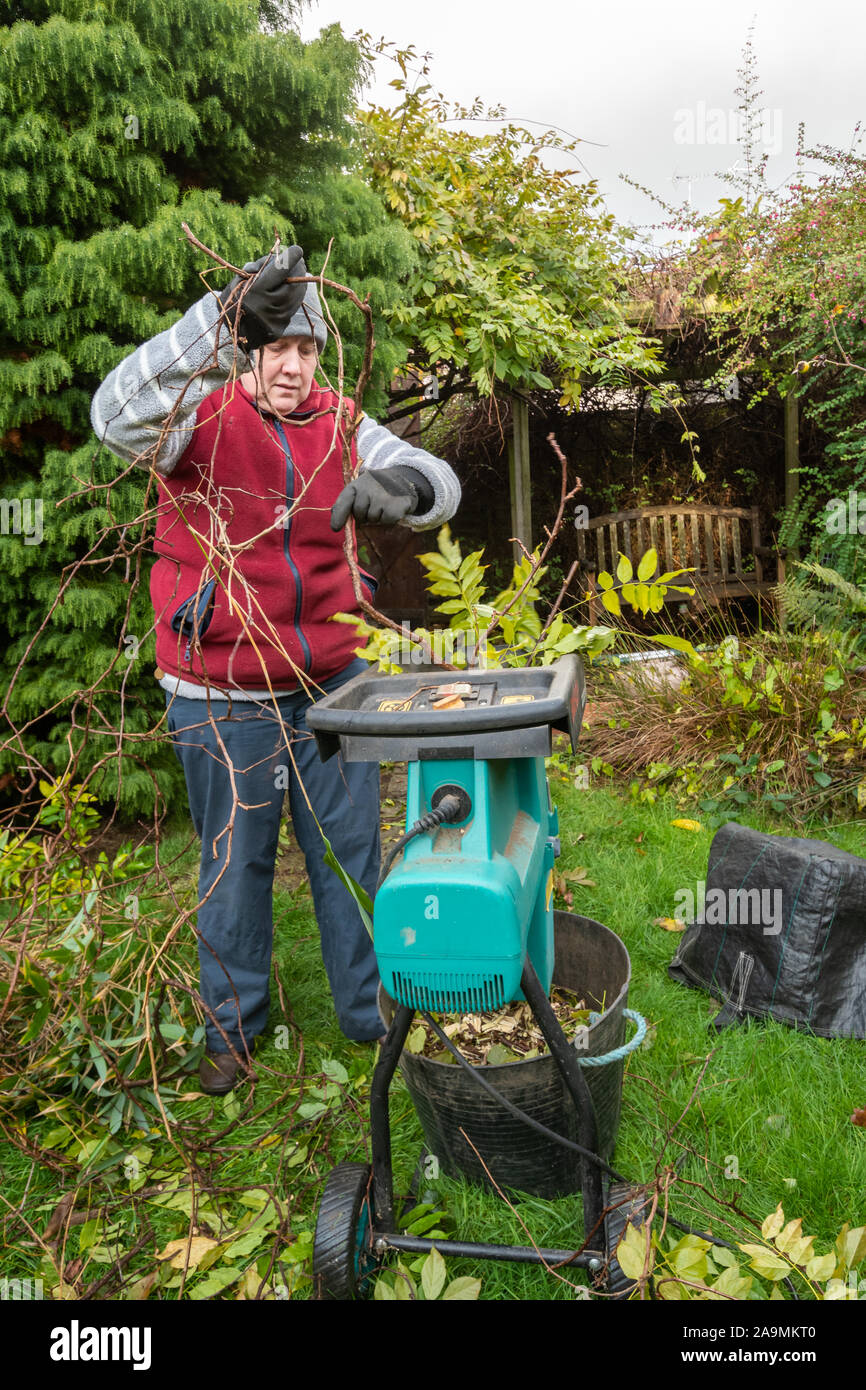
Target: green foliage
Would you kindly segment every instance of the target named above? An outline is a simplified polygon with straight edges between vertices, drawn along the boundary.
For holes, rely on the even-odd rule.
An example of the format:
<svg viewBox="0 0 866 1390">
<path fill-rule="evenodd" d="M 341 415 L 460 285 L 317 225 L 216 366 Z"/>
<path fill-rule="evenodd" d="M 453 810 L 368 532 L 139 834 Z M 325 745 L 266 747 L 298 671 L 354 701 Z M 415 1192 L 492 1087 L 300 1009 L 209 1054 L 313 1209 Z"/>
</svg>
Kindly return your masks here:
<svg viewBox="0 0 866 1390">
<path fill-rule="evenodd" d="M 126 892 L 134 863 L 140 879 L 144 868 L 141 853 L 133 859 L 121 855 L 97 877 L 98 886 L 87 892 L 79 910 L 59 931 L 55 923 L 30 917 L 27 932 L 15 950 L 4 948 L 0 953 L 5 978 L 0 985 L 11 1041 L 4 1058 L 3 1097 L 9 1108 L 53 1106 L 52 1114 L 63 1109 L 67 1098 L 101 1119 L 109 1136 L 131 1121 L 146 1128 L 162 1113 L 172 1116 L 164 1098 L 174 1094 L 171 1084 L 152 1084 L 149 1044 L 174 1049 L 172 1060 L 180 1072 L 199 1061 L 205 1033 L 188 1010 L 161 1020 L 148 996 L 147 976 L 153 960 L 153 924 L 139 909 L 139 894 Z M 71 894 L 69 878 L 58 868 L 59 891 Z"/>
<path fill-rule="evenodd" d="M 450 619 L 447 632 L 416 629 L 411 635 L 412 659 L 423 660 L 428 652 L 441 653 L 442 659 L 461 668 L 475 665 L 489 668 L 549 665 L 566 654 L 578 652 L 590 659 L 613 646 L 619 638 L 618 629 L 600 626 L 573 625 L 557 612 L 544 623 L 534 607 L 541 597 L 537 584 L 546 572 L 539 564 L 540 555 L 524 556 L 514 564 L 511 584 L 488 601 L 484 581 L 483 550 L 477 550 L 464 558 L 446 523 L 437 534 L 437 550 L 418 555 L 419 562 L 427 572 L 429 593 L 444 599 L 435 610 Z M 609 611 L 621 612 L 620 595 L 637 612 L 643 612 L 644 593 L 665 592 L 669 580 L 686 571 L 662 575 L 651 586 L 646 583 L 657 567 L 656 551 L 650 550 L 639 561 L 640 584 L 631 584 L 631 565 L 624 556 L 620 563 L 622 580 L 618 591 L 609 575 L 599 576 Z M 393 673 L 401 669 L 395 658 L 403 653 L 407 633 L 383 628 L 340 612 L 332 620 L 354 624 L 367 644 L 356 653 Z M 686 639 L 657 634 L 648 640 L 686 652 L 694 650 Z"/>
<path fill-rule="evenodd" d="M 781 1204 L 761 1225 L 762 1242 L 737 1242 L 734 1249 L 716 1245 L 696 1234 L 662 1238 L 653 1230 L 648 1253 L 646 1232 L 629 1225 L 617 1248 L 616 1257 L 626 1276 L 642 1284 L 651 1278 L 656 1298 L 667 1301 L 716 1301 L 724 1299 L 776 1301 L 788 1297 L 834 1301 L 860 1297 L 857 1272 L 866 1258 L 866 1226 L 852 1230 L 846 1221 L 831 1249 L 820 1255 L 815 1252 L 815 1237 L 802 1235 L 802 1219 L 786 1220 Z M 795 1293 L 782 1292 L 782 1281 L 792 1281 Z M 638 1288 L 631 1297 L 640 1297 Z"/>
<path fill-rule="evenodd" d="M 779 587 L 778 593 L 787 624 L 800 630 L 817 628 L 833 638 L 850 658 L 857 654 L 866 657 L 866 586 L 860 587 L 851 583 L 835 570 L 812 561 L 802 561 Z"/>
<path fill-rule="evenodd" d="M 80 908 L 84 897 L 104 885 L 119 883 L 149 867 L 152 861 L 152 852 L 140 846 L 133 851 L 130 841 L 123 845 L 110 862 L 102 850 L 94 862 L 89 864 L 82 853 L 100 822 L 93 805 L 97 798 L 78 785 L 67 788 L 66 780 L 51 785 L 40 779 L 39 789 L 44 798 L 36 817 L 36 826 L 55 829 L 56 835 L 37 836 L 0 829 L 0 903 L 35 903 L 37 912 L 49 920 L 70 915 Z M 41 880 L 46 867 L 50 870 L 48 879 Z"/>
<path fill-rule="evenodd" d="M 381 1275 L 374 1287 L 374 1299 L 380 1301 L 473 1301 L 478 1299 L 481 1287 L 481 1279 L 463 1276 L 447 1282 L 447 1272 L 445 1260 L 434 1247 L 426 1257 L 410 1266 L 398 1260 L 391 1276 Z M 417 1284 L 412 1272 L 419 1275 Z"/>
<path fill-rule="evenodd" d="M 408 77 L 408 65 L 418 58 L 412 49 L 394 55 L 402 74 L 391 83 L 402 98 L 395 108 L 376 107 L 357 113 L 367 175 L 394 215 L 414 236 L 421 255 L 404 302 L 390 309 L 387 318 L 414 341 L 410 367 L 416 372 L 442 374 L 446 394 L 470 390 L 484 397 L 499 387 L 558 389 L 564 405 L 576 408 L 586 376 L 611 386 L 625 385 L 634 374 L 644 381 L 660 373 L 656 344 L 631 328 L 624 317 L 618 268 L 621 240 L 592 180 L 576 179 L 577 169 L 550 166 L 576 154 L 576 145 L 551 132 L 531 133 L 516 124 L 503 123 L 496 133 L 478 137 L 450 123 L 486 116 L 480 106 L 452 109 L 425 84 Z M 664 388 L 652 387 L 654 401 L 665 394 Z"/>
<path fill-rule="evenodd" d="M 615 578 L 605 571 L 598 573 L 597 580 L 601 592 L 601 601 L 606 610 L 616 616 L 621 614 L 621 600 L 628 602 L 635 612 L 640 612 L 645 618 L 650 612 L 657 613 L 662 612 L 667 594 L 670 590 L 692 596 L 695 592 L 692 586 L 673 584 L 669 581 L 693 570 L 682 569 L 654 576 L 659 564 L 656 548 L 650 548 L 640 559 L 636 573 L 628 556 L 620 552 L 616 575 L 621 588 L 617 591 Z M 689 644 L 669 639 L 666 644 L 681 650 L 688 650 Z"/>
<path fill-rule="evenodd" d="M 150 811 L 160 796 L 183 798 L 183 778 L 169 744 L 157 747 L 146 736 L 165 706 L 152 678 L 152 612 L 147 593 L 151 523 L 141 519 L 147 479 L 97 448 L 89 430 L 89 402 L 100 381 L 132 348 L 171 325 L 204 291 L 205 258 L 182 237 L 181 221 L 228 261 L 241 265 L 273 244 L 275 228 L 285 242 L 300 240 L 314 269 L 322 265 L 334 237 L 327 275 L 369 293 L 375 313 L 395 301 L 416 254 L 411 235 L 386 215 L 379 199 L 358 174 L 349 117 L 363 66 L 361 51 L 334 26 L 306 45 L 290 27 L 295 6 L 269 2 L 261 11 L 244 0 L 202 6 L 187 0 L 111 0 L 88 6 L 78 0 L 20 0 L 0 4 L 0 440 L 4 455 L 3 502 L 42 502 L 44 534 L 37 544 L 3 525 L 0 597 L 6 628 L 0 672 L 6 698 L 0 772 L 19 771 L 23 749 L 35 769 L 61 775 L 72 751 L 79 776 L 99 766 L 89 789 L 129 813 Z M 405 350 L 385 321 L 377 319 L 377 357 L 369 405 L 381 405 L 394 366 Z M 364 335 L 361 315 L 337 296 L 331 307 L 344 339 L 347 383 L 360 367 Z M 221 288 L 225 272 L 206 283 Z"/>
</svg>

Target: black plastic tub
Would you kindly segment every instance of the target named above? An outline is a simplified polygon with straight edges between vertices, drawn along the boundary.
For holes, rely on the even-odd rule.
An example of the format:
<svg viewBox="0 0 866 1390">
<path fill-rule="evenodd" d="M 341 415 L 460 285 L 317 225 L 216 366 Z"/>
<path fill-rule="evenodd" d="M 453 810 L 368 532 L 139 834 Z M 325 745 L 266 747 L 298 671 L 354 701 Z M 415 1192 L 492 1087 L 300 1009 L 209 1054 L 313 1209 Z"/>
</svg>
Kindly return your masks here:
<svg viewBox="0 0 866 1390">
<path fill-rule="evenodd" d="M 492 1186 L 482 1165 L 460 1130 L 470 1137 L 497 1184 L 548 1199 L 580 1191 L 579 1156 L 522 1123 L 484 1091 L 457 1065 L 438 1062 L 403 1050 L 400 1066 L 424 1132 L 427 1147 L 445 1174 Z M 600 923 L 578 915 L 556 911 L 555 918 L 555 958 L 553 983 L 574 991 L 602 1017 L 589 1025 L 579 1056 L 601 1056 L 623 1044 L 631 962 L 622 940 Z M 484 1078 L 516 1106 L 560 1135 L 577 1142 L 577 1116 L 554 1059 L 547 1054 L 537 1058 L 481 1068 Z M 614 1151 L 620 1116 L 624 1060 L 584 1069 L 596 1114 L 599 1156 L 610 1159 Z M 396 1003 L 381 989 L 379 1005 L 389 1025 Z"/>
</svg>

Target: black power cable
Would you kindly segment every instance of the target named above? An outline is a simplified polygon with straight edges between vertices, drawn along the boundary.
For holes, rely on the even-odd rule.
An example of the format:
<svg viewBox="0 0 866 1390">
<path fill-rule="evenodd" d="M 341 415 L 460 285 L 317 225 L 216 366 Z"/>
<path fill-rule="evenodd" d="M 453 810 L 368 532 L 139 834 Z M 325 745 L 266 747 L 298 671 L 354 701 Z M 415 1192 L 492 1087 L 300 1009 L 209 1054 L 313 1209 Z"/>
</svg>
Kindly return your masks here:
<svg viewBox="0 0 866 1390">
<path fill-rule="evenodd" d="M 445 822 L 454 820 L 466 813 L 460 800 L 456 795 L 446 794 L 441 800 L 435 810 L 426 813 L 417 819 L 409 830 L 402 835 L 389 850 L 383 862 L 379 875 L 376 889 L 377 893 L 387 876 L 398 853 L 417 835 L 434 829 Z"/>
</svg>

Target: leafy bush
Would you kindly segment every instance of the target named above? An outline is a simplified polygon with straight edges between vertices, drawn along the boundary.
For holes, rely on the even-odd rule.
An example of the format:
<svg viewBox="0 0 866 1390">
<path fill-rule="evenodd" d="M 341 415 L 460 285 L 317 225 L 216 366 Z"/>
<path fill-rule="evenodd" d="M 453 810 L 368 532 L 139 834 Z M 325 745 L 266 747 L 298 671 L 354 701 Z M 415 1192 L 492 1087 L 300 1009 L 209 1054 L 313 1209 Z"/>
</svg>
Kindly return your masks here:
<svg viewBox="0 0 866 1390">
<path fill-rule="evenodd" d="M 171 1073 L 177 1075 L 196 1062 L 203 1048 L 204 1031 L 186 1005 L 193 976 L 188 969 L 181 981 L 181 1005 L 174 1003 L 175 973 L 184 974 L 182 961 L 162 962 L 155 938 L 159 922 L 148 917 L 143 891 L 153 867 L 153 850 L 125 843 L 110 860 L 104 851 L 88 856 L 88 846 L 99 821 L 92 794 L 65 780 L 39 784 L 44 798 L 32 828 L 45 834 L 0 832 L 0 887 L 6 919 L 0 961 L 5 1037 L 0 1086 L 10 1107 L 59 1105 L 58 1094 L 65 1093 L 78 1102 L 95 1103 L 95 1111 L 113 1134 L 130 1118 L 147 1128 L 146 1107 L 158 1113 L 163 1108 L 152 1088 L 150 1046 L 160 1049 Z M 171 1016 L 161 1021 L 160 1010 L 168 991 Z"/>
<path fill-rule="evenodd" d="M 591 724 L 593 754 L 622 775 L 642 774 L 631 790 L 639 800 L 654 801 L 660 787 L 674 788 L 683 802 L 697 800 L 710 818 L 728 819 L 749 802 L 763 800 L 772 810 L 801 819 L 831 799 L 866 805 L 866 694 L 849 660 L 822 634 L 764 634 L 744 640 L 729 637 L 714 651 L 691 656 L 682 683 L 655 683 L 640 669 L 594 677 L 592 696 L 605 718 Z"/>
<path fill-rule="evenodd" d="M 15 833 L 7 828 L 0 829 L 0 902 L 19 902 L 28 898 L 35 903 L 39 914 L 48 918 L 68 916 L 82 905 L 83 897 L 106 883 L 116 884 L 150 866 L 153 853 L 140 846 L 133 851 L 131 841 L 124 844 L 110 862 L 103 850 L 91 864 L 82 854 L 101 819 L 93 806 L 98 799 L 79 784 L 70 786 L 68 776 L 51 783 L 39 780 L 39 789 L 44 798 L 38 810 L 35 825 L 56 830 L 56 836 Z M 40 881 L 41 870 L 49 872 L 46 881 Z"/>
</svg>

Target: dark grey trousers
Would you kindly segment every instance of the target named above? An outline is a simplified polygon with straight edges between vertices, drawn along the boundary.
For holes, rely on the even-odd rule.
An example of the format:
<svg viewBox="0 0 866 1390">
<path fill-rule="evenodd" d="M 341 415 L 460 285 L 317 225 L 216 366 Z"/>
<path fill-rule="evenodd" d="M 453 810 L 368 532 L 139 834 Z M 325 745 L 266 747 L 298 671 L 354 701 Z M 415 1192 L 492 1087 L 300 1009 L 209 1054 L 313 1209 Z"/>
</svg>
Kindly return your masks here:
<svg viewBox="0 0 866 1390">
<path fill-rule="evenodd" d="M 372 944 L 353 899 L 323 859 L 325 851 L 316 818 L 343 868 L 373 896 L 380 864 L 378 764 L 344 762 L 338 755 L 323 764 L 304 716 L 312 701 L 302 692 L 279 698 L 277 703 L 291 745 L 289 752 L 273 705 L 212 699 L 213 724 L 205 701 L 167 696 L 168 724 L 185 776 L 192 822 L 202 842 L 197 920 L 201 996 L 235 1046 L 244 1038 L 248 1046 L 267 1023 L 273 927 L 273 884 L 281 814 L 286 790 L 296 839 L 305 857 L 325 965 L 341 1030 L 357 1042 L 375 1039 L 385 1031 L 376 1003 L 379 976 Z M 320 684 L 328 693 L 368 667 L 358 658 L 343 671 Z M 207 1047 L 225 1052 L 226 1042 L 208 1019 Z"/>
</svg>

